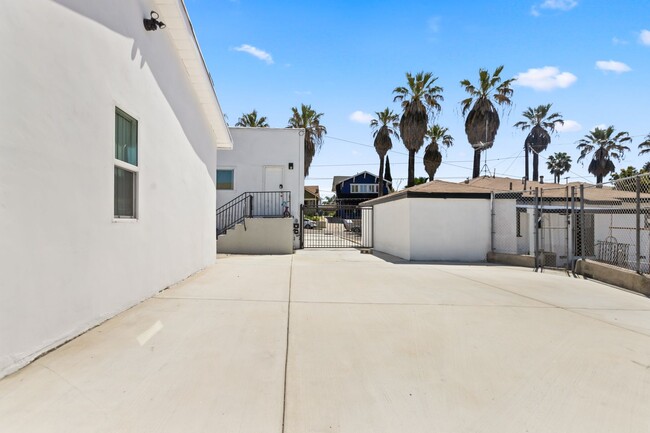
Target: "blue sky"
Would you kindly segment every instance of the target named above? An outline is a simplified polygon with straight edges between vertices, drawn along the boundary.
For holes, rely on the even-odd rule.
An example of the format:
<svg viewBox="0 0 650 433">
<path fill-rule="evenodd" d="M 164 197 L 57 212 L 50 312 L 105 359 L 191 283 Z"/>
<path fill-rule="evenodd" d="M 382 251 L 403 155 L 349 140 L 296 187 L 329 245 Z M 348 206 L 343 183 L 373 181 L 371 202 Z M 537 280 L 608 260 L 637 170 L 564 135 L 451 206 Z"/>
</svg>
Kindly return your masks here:
<svg viewBox="0 0 650 433">
<path fill-rule="evenodd" d="M 650 96 L 650 0 L 589 0 L 395 1 L 331 1 L 327 2 L 228 0 L 185 0 L 223 109 L 232 125 L 242 113 L 257 109 L 273 127 L 286 127 L 291 107 L 305 102 L 324 114 L 322 120 L 328 131 L 321 151 L 315 156 L 306 184 L 318 184 L 325 195 L 329 194 L 333 175 L 352 175 L 363 170 L 378 173 L 378 160 L 367 118 L 388 106 L 398 113 L 400 106 L 393 102 L 392 89 L 405 83 L 405 72 L 429 71 L 439 78 L 437 83 L 444 88 L 443 110 L 435 121 L 448 128 L 456 143 L 447 152 L 435 178 L 458 182 L 471 175 L 473 153 L 465 135 L 459 102 L 466 96 L 458 81 L 466 78 L 475 83 L 479 68 L 493 69 L 504 64 L 504 78 L 518 77 L 511 107 L 504 111 L 494 147 L 487 152 L 487 167 L 499 176 L 522 177 L 524 172 L 523 144 L 526 134 L 511 127 L 528 107 L 549 103 L 567 120 L 564 130 L 553 136 L 551 146 L 540 157 L 540 174 L 552 180 L 543 161 L 554 152 L 567 152 L 574 160 L 569 179 L 595 181 L 584 166 L 576 162 L 579 155 L 574 143 L 598 125 L 610 125 L 633 136 L 632 149 L 616 169 L 632 165 L 638 168 L 650 158 L 638 157 L 636 147 L 650 131 L 650 116 L 647 109 Z M 401 142 L 395 142 L 390 155 L 392 175 L 403 188 L 407 172 L 407 152 Z M 423 148 L 416 159 L 416 176 L 427 176 L 421 162 Z"/>
</svg>

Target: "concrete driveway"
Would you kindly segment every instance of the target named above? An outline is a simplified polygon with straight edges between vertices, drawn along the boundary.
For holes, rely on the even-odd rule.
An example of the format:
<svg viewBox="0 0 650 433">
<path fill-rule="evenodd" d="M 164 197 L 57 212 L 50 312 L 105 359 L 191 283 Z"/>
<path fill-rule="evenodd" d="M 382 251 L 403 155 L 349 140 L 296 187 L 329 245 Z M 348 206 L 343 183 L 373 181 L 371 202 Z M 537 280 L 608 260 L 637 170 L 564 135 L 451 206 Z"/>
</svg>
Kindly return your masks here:
<svg viewBox="0 0 650 433">
<path fill-rule="evenodd" d="M 537 274 L 528 269 L 481 265 L 413 264 L 347 250 L 331 251 L 300 251 L 292 256 L 220 256 L 217 264 L 97 327 L 0 382 L 0 432 L 252 432 L 350 432 L 573 432 L 650 432 L 650 299 L 605 285 L 552 273 Z"/>
</svg>

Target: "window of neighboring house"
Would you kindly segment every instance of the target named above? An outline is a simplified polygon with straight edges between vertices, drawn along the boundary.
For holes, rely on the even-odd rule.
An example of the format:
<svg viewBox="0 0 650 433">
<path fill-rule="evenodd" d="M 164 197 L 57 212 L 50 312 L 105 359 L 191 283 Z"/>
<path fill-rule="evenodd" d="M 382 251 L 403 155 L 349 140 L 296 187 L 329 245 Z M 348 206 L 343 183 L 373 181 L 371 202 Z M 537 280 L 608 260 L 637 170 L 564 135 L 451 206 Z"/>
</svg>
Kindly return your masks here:
<svg viewBox="0 0 650 433">
<path fill-rule="evenodd" d="M 116 107 L 115 114 L 115 148 L 114 171 L 114 218 L 120 218 L 133 219 L 137 218 L 137 206 L 138 164 L 138 125 L 136 120 L 121 110 Z"/>
<path fill-rule="evenodd" d="M 217 169 L 217 182 L 216 184 L 217 190 L 234 190 L 234 169 Z"/>
<path fill-rule="evenodd" d="M 378 185 L 376 184 L 351 184 L 351 193 L 377 193 L 378 191 Z"/>
</svg>

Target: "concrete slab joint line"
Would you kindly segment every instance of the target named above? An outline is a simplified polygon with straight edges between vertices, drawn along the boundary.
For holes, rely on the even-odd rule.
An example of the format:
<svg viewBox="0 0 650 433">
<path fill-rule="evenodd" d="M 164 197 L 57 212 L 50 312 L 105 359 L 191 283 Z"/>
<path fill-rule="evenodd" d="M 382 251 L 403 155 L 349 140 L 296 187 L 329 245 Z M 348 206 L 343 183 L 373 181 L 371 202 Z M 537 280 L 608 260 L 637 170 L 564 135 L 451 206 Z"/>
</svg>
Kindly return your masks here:
<svg viewBox="0 0 650 433">
<path fill-rule="evenodd" d="M 590 280 L 570 278 L 555 272 L 535 273 L 525 268 L 486 264 L 416 263 L 349 250 L 309 251 L 280 256 L 223 256 L 212 266 L 84 334 L 0 382 L 0 433 L 163 432 L 203 433 L 207 431 L 252 433 L 351 432 L 425 432 L 432 431 L 519 433 L 526 430 L 583 433 L 598 431 L 647 432 L 650 390 L 650 299 Z"/>
<path fill-rule="evenodd" d="M 292 279 L 293 273 L 293 255 L 291 261 L 289 272 L 289 289 L 287 299 L 287 316 L 286 339 L 285 365 L 284 374 L 283 394 L 282 411 L 282 424 L 281 429 L 282 433 L 284 433 L 285 429 L 286 410 L 287 392 L 287 382 L 288 366 L 290 337 L 291 301 Z"/>
</svg>

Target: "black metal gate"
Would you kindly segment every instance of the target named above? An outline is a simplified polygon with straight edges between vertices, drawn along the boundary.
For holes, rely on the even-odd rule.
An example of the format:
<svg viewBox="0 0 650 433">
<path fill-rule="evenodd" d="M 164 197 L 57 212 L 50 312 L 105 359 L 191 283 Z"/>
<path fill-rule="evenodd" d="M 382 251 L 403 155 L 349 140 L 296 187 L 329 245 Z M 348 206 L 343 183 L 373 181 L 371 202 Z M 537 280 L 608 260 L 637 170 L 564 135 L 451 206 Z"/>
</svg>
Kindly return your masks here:
<svg viewBox="0 0 650 433">
<path fill-rule="evenodd" d="M 372 208 L 353 205 L 329 204 L 331 205 L 302 205 L 301 212 L 302 229 L 301 234 L 301 248 L 373 248 L 373 227 Z"/>
</svg>

